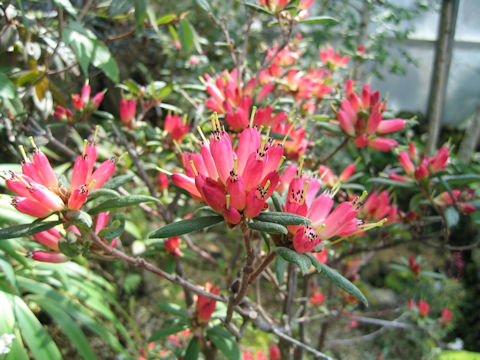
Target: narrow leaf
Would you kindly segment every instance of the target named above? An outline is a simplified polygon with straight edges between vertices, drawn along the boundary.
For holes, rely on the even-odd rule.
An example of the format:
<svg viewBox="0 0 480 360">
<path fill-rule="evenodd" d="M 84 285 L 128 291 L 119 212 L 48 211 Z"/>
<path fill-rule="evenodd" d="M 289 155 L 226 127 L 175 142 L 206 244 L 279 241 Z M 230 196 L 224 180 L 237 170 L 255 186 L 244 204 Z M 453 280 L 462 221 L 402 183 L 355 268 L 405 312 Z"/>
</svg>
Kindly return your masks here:
<svg viewBox="0 0 480 360">
<path fill-rule="evenodd" d="M 202 217 L 193 218 L 172 223 L 165 226 L 156 230 L 149 235 L 149 238 L 165 238 L 169 237 L 182 235 L 214 225 L 219 223 L 223 221 L 223 217 L 219 216 L 204 216 Z"/>
<path fill-rule="evenodd" d="M 314 17 L 310 17 L 304 20 L 299 21 L 299 23 L 304 24 L 310 24 L 329 23 L 338 22 L 338 20 L 334 18 L 326 16 L 318 16 Z"/>
<path fill-rule="evenodd" d="M 457 210 L 452 206 L 450 206 L 446 209 L 445 214 L 447 225 L 449 227 L 453 227 L 457 225 L 460 219 L 460 216 Z"/>
<path fill-rule="evenodd" d="M 275 223 L 259 221 L 252 220 L 252 221 L 248 223 L 248 227 L 254 230 L 256 230 L 268 233 L 281 233 L 286 235 L 288 233 L 288 229 L 282 225 Z"/>
<path fill-rule="evenodd" d="M 134 178 L 134 174 L 128 174 L 124 175 L 118 176 L 109 180 L 104 184 L 102 188 L 115 189 L 129 182 Z"/>
<path fill-rule="evenodd" d="M 368 301 L 360 290 L 352 283 L 347 279 L 334 270 L 319 261 L 311 254 L 306 254 L 312 263 L 322 276 L 324 276 L 331 281 L 337 286 L 346 292 L 350 295 L 361 301 L 366 306 L 368 306 Z"/>
<path fill-rule="evenodd" d="M 415 187 L 415 184 L 411 183 L 406 183 L 389 179 L 387 178 L 378 177 L 374 177 L 369 179 L 368 178 L 367 182 L 371 182 L 390 186 L 400 187 L 407 188 L 411 188 Z"/>
<path fill-rule="evenodd" d="M 16 97 L 16 90 L 15 86 L 9 79 L 6 74 L 0 73 L 0 97 L 3 97 L 8 99 L 12 99 Z"/>
<path fill-rule="evenodd" d="M 207 12 L 211 12 L 212 10 L 210 5 L 208 1 L 209 0 L 197 0 L 195 1 L 197 5 Z"/>
<path fill-rule="evenodd" d="M 178 17 L 174 14 L 166 14 L 158 19 L 157 22 L 158 25 L 162 25 L 167 24 L 175 20 Z"/>
<path fill-rule="evenodd" d="M 32 235 L 49 229 L 64 222 L 61 220 L 56 221 L 35 222 L 28 224 L 15 225 L 4 229 L 0 229 L 0 240 L 3 240 L 13 238 L 24 237 Z"/>
<path fill-rule="evenodd" d="M 297 253 L 297 252 L 287 248 L 281 247 L 277 247 L 275 250 L 282 258 L 288 262 L 294 263 L 299 266 L 303 274 L 305 274 L 311 266 L 312 262 L 310 258 L 304 254 Z"/>
<path fill-rule="evenodd" d="M 187 328 L 188 324 L 175 324 L 177 325 L 166 326 L 161 329 L 157 331 L 152 335 L 148 341 L 151 342 L 157 341 L 163 339 L 168 336 L 171 335 L 175 334 Z"/>
<path fill-rule="evenodd" d="M 272 15 L 273 15 L 273 13 L 267 9 L 260 5 L 253 3 L 245 2 L 244 5 L 251 8 L 255 10 L 257 10 L 265 14 Z"/>
<path fill-rule="evenodd" d="M 311 225 L 311 221 L 308 219 L 300 215 L 283 212 L 262 212 L 254 219 L 259 221 L 275 223 L 283 225 Z"/>
<path fill-rule="evenodd" d="M 114 209 L 137 205 L 141 203 L 148 202 L 157 201 L 159 200 L 151 196 L 139 195 L 131 195 L 120 198 L 109 199 L 90 210 L 89 213 L 93 215 Z"/>
<path fill-rule="evenodd" d="M 73 7 L 70 1 L 71 0 L 54 0 L 54 2 L 57 6 L 61 6 L 62 7 L 71 15 L 75 17 L 77 13 L 76 9 Z"/>
<path fill-rule="evenodd" d="M 215 345 L 225 356 L 229 360 L 242 360 L 242 355 L 234 336 L 222 327 L 217 326 L 207 330 L 208 337 Z"/>
<path fill-rule="evenodd" d="M 197 360 L 199 355 L 200 347 L 200 342 L 198 338 L 194 336 L 193 336 L 187 348 L 185 353 L 184 360 Z"/>
<path fill-rule="evenodd" d="M 173 303 L 159 303 L 158 306 L 161 310 L 168 313 L 182 318 L 186 318 L 187 316 L 185 311 L 180 305 Z"/>
</svg>

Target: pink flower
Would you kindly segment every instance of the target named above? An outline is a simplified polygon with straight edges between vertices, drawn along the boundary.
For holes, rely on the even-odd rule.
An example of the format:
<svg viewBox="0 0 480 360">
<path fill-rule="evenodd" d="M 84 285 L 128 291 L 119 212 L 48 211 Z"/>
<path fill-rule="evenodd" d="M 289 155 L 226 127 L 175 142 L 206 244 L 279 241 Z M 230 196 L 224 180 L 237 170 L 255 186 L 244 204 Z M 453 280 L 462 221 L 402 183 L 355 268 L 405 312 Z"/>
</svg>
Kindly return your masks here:
<svg viewBox="0 0 480 360">
<path fill-rule="evenodd" d="M 335 54 L 335 50 L 331 47 L 328 48 L 324 50 L 320 50 L 319 55 L 321 59 L 321 61 L 333 71 L 335 71 L 346 66 L 346 65 L 349 61 L 349 57 L 348 56 L 344 56 L 342 57 L 339 52 Z"/>
<path fill-rule="evenodd" d="M 412 272 L 416 275 L 418 275 L 419 274 L 421 269 L 421 265 L 417 263 L 416 264 L 416 259 L 414 255 L 411 255 L 409 259 L 409 266 Z"/>
<path fill-rule="evenodd" d="M 390 204 L 390 200 L 389 195 L 387 191 L 383 191 L 379 194 L 375 193 L 370 193 L 367 199 L 361 209 L 359 215 L 362 219 L 366 219 L 379 221 L 387 217 L 389 223 L 393 222 L 397 220 L 396 216 L 397 212 L 396 207 Z"/>
<path fill-rule="evenodd" d="M 320 262 L 324 264 L 326 264 L 328 260 L 328 255 L 327 248 L 323 247 L 321 251 L 316 253 L 312 253 L 313 256 Z"/>
<path fill-rule="evenodd" d="M 290 183 L 286 203 L 283 208 L 284 212 L 292 213 L 307 217 L 312 222 L 312 226 L 288 226 L 289 232 L 293 237 L 292 241 L 294 247 L 297 252 L 304 253 L 312 251 L 321 241 L 328 239 L 334 236 L 345 236 L 353 233 L 358 230 L 357 211 L 352 203 L 348 202 L 341 203 L 332 211 L 334 202 L 330 196 L 324 193 L 317 196 L 317 193 L 320 188 L 320 183 L 314 178 L 308 178 L 304 175 L 296 178 Z"/>
<path fill-rule="evenodd" d="M 179 237 L 177 236 L 176 236 L 168 239 L 165 243 L 165 247 L 166 251 L 173 255 L 173 256 L 178 257 L 180 254 L 181 256 L 181 251 L 179 248 L 180 244 L 181 246 L 181 241 Z"/>
<path fill-rule="evenodd" d="M 350 164 L 343 170 L 339 177 L 335 176 L 331 170 L 326 166 L 324 165 L 320 165 L 318 173 L 319 173 L 321 180 L 327 184 L 327 186 L 332 187 L 339 181 L 341 182 L 345 182 L 347 180 L 352 176 L 355 171 L 355 166 L 354 164 Z"/>
<path fill-rule="evenodd" d="M 59 105 L 57 105 L 56 108 L 56 110 L 53 115 L 59 120 L 62 121 L 69 121 L 69 122 L 73 121 L 73 114 L 71 110 L 69 109 L 67 109 Z"/>
<path fill-rule="evenodd" d="M 129 128 L 133 127 L 136 114 L 136 108 L 137 104 L 135 99 L 121 99 L 120 102 L 120 117 L 121 123 Z"/>
<path fill-rule="evenodd" d="M 169 179 L 167 175 L 163 173 L 159 173 L 157 177 L 157 187 L 159 191 L 163 191 L 167 189 L 168 189 L 169 183 Z"/>
<path fill-rule="evenodd" d="M 323 294 L 319 292 L 315 292 L 310 298 L 309 301 L 311 305 L 317 306 L 321 306 L 323 303 L 325 298 L 324 294 Z"/>
<path fill-rule="evenodd" d="M 269 348 L 269 360 L 281 360 L 281 353 L 279 348 L 278 345 L 274 344 L 271 344 Z"/>
<path fill-rule="evenodd" d="M 287 136 L 293 140 L 286 140 L 283 145 L 285 154 L 288 159 L 292 160 L 296 160 L 304 154 L 309 144 L 308 140 L 305 139 L 306 135 L 306 131 L 303 127 L 295 128 L 294 124 L 289 122 L 289 123 L 278 124 L 271 128 L 273 132 Z"/>
<path fill-rule="evenodd" d="M 96 148 L 91 145 L 86 145 L 83 154 L 77 158 L 74 164 L 71 180 L 70 190 L 63 188 L 59 183 L 56 175 L 46 155 L 35 146 L 33 157 L 33 161 L 30 161 L 22 149 L 24 160 L 22 167 L 23 174 L 11 173 L 11 178 L 6 181 L 7 187 L 18 196 L 13 199 L 12 203 L 18 211 L 37 217 L 44 217 L 49 215 L 53 212 L 69 209 L 80 209 L 86 200 L 90 189 L 98 189 L 109 179 L 115 169 L 115 165 L 110 159 L 104 162 L 93 172 L 94 164 L 96 160 Z"/>
<path fill-rule="evenodd" d="M 196 317 L 199 324 L 206 324 L 210 319 L 212 315 L 215 310 L 216 304 L 216 300 L 211 299 L 198 294 L 196 305 Z M 209 282 L 207 282 L 205 288 L 206 291 L 212 294 L 219 295 L 219 288 L 215 287 Z"/>
<path fill-rule="evenodd" d="M 177 115 L 167 115 L 165 119 L 164 130 L 167 131 L 172 139 L 180 143 L 183 138 L 190 130 L 190 126 L 186 122 L 186 116 L 183 120 Z"/>
<path fill-rule="evenodd" d="M 81 94 L 76 94 L 72 95 L 72 102 L 75 109 L 83 111 L 83 110 L 92 111 L 97 110 L 103 100 L 104 96 L 104 92 L 100 92 L 95 95 L 92 99 L 90 98 L 91 92 L 91 86 L 87 83 L 82 87 Z"/>
<path fill-rule="evenodd" d="M 265 202 L 272 194 L 280 180 L 278 169 L 283 153 L 283 148 L 279 145 L 275 145 L 272 139 L 263 138 L 256 128 L 247 128 L 240 134 L 237 149 L 233 149 L 231 138 L 218 123 L 214 122 L 214 130 L 211 138 L 203 143 L 199 153 L 184 153 L 183 161 L 186 171 L 186 175 L 176 173 L 172 175 L 172 181 L 178 186 L 188 191 L 195 199 L 201 199 L 217 212 L 223 215 L 229 224 L 238 224 L 243 217 L 254 218 L 265 208 Z"/>
<path fill-rule="evenodd" d="M 444 192 L 439 195 L 435 200 L 436 203 L 442 206 L 455 205 L 459 211 L 465 214 L 472 213 L 476 211 L 476 207 L 468 202 L 475 200 L 476 196 L 475 195 L 475 191 L 471 189 L 466 189 L 462 191 L 458 190 L 452 190 L 453 199 L 449 192 Z"/>
<path fill-rule="evenodd" d="M 60 263 L 68 261 L 68 257 L 63 254 L 58 252 L 39 250 L 32 252 L 32 259 L 38 261 L 43 262 L 56 263 Z"/>
<path fill-rule="evenodd" d="M 275 13 L 280 11 L 291 1 L 289 0 L 259 0 L 260 4 L 270 10 Z"/>
<path fill-rule="evenodd" d="M 443 324 L 445 325 L 451 322 L 452 318 L 452 313 L 449 309 L 445 307 L 442 311 L 441 316 Z"/>
<path fill-rule="evenodd" d="M 428 303 L 427 303 L 422 300 L 420 300 L 417 305 L 419 313 L 421 317 L 427 317 L 429 312 L 430 307 Z"/>
<path fill-rule="evenodd" d="M 405 120 L 399 119 L 383 120 L 383 114 L 385 110 L 385 105 L 379 101 L 379 91 L 371 92 L 369 84 L 365 84 L 360 97 L 353 90 L 353 83 L 350 79 L 346 85 L 346 94 L 347 98 L 341 102 L 341 108 L 337 113 L 337 118 L 342 128 L 346 134 L 354 138 L 354 144 L 360 148 L 368 146 L 373 149 L 386 152 L 397 146 L 397 142 L 392 139 L 377 136 L 378 134 L 382 135 L 403 129 L 405 125 Z"/>
</svg>

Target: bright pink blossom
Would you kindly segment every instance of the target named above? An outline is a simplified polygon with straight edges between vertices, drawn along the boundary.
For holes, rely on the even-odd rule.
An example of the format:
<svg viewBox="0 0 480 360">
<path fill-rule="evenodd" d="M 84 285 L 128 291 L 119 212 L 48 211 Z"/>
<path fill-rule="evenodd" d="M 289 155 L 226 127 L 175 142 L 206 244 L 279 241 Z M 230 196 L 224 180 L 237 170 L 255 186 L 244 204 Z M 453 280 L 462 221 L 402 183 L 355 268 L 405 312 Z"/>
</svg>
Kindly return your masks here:
<svg viewBox="0 0 480 360">
<path fill-rule="evenodd" d="M 346 167 L 338 177 L 334 175 L 332 171 L 328 167 L 324 165 L 320 165 L 318 173 L 320 176 L 321 180 L 327 184 L 327 186 L 332 187 L 339 181 L 341 182 L 345 182 L 347 180 L 352 176 L 355 171 L 355 164 L 351 164 Z"/>
<path fill-rule="evenodd" d="M 291 1 L 289 0 L 259 0 L 259 1 L 261 5 L 275 13 L 280 11 L 285 8 L 285 6 Z"/>
<path fill-rule="evenodd" d="M 201 295 L 198 295 L 196 306 L 196 316 L 198 323 L 202 324 L 206 324 L 210 319 L 212 315 L 215 310 L 216 304 L 216 300 L 211 299 Z M 207 282 L 205 288 L 206 291 L 212 294 L 219 295 L 219 288 L 215 287 L 209 282 Z"/>
<path fill-rule="evenodd" d="M 451 322 L 452 318 L 452 313 L 449 309 L 445 307 L 442 311 L 441 316 L 443 324 L 445 325 Z"/>
<path fill-rule="evenodd" d="M 325 299 L 325 295 L 319 292 L 315 292 L 310 298 L 309 301 L 311 305 L 317 306 L 321 306 L 323 303 Z"/>
<path fill-rule="evenodd" d="M 121 123 L 129 128 L 133 127 L 136 114 L 136 109 L 137 103 L 135 99 L 128 99 L 122 98 L 120 101 L 120 108 L 119 110 Z"/>
<path fill-rule="evenodd" d="M 430 307 L 429 304 L 422 300 L 420 300 L 417 305 L 419 313 L 421 317 L 427 317 L 429 312 Z"/>
<path fill-rule="evenodd" d="M 342 128 L 347 135 L 354 138 L 354 145 L 360 148 L 368 146 L 373 149 L 386 152 L 397 146 L 397 142 L 392 139 L 378 136 L 403 129 L 405 125 L 405 120 L 399 119 L 383 120 L 383 114 L 385 110 L 385 104 L 379 101 L 379 91 L 371 92 L 369 84 L 365 84 L 359 96 L 353 89 L 353 81 L 348 80 L 346 86 L 346 99 L 342 101 L 340 109 L 337 113 L 337 118 Z"/>
<path fill-rule="evenodd" d="M 335 71 L 340 68 L 342 68 L 346 66 L 346 65 L 349 61 L 349 57 L 345 55 L 345 56 L 341 57 L 340 53 L 335 53 L 335 50 L 331 47 L 328 48 L 324 50 L 320 50 L 319 55 L 320 57 L 322 62 L 332 70 Z"/>
<path fill-rule="evenodd" d="M 279 348 L 278 345 L 274 344 L 271 344 L 269 348 L 269 360 L 281 360 L 281 353 Z"/>
<path fill-rule="evenodd" d="M 182 119 L 177 115 L 167 115 L 165 119 L 164 130 L 167 131 L 172 139 L 180 143 L 183 138 L 190 130 L 190 126 L 186 122 L 186 118 Z"/>
<path fill-rule="evenodd" d="M 218 124 L 216 124 L 211 138 L 202 144 L 200 153 L 184 153 L 183 159 L 186 175 L 176 173 L 172 175 L 172 181 L 178 186 L 188 191 L 195 199 L 202 200 L 214 210 L 224 216 L 227 221 L 232 224 L 238 224 L 243 217 L 254 218 L 265 208 L 265 202 L 272 194 L 280 180 L 280 175 L 277 170 L 283 155 L 283 149 L 281 145 L 276 145 L 272 139 L 263 138 L 257 128 L 247 128 L 240 133 L 237 147 L 234 151 L 230 135 Z"/>
<path fill-rule="evenodd" d="M 177 236 L 176 236 L 168 239 L 165 243 L 165 248 L 167 252 L 177 257 L 180 255 L 181 255 L 181 251 L 179 247 L 181 245 L 181 241 L 179 237 Z"/>
</svg>

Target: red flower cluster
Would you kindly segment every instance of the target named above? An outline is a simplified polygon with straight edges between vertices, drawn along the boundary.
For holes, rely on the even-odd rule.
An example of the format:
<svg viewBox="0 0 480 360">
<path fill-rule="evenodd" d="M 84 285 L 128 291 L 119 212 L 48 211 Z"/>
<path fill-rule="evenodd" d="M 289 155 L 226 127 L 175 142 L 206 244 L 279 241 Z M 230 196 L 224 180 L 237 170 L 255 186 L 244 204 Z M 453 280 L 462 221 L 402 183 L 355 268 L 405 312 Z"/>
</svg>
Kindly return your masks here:
<svg viewBox="0 0 480 360">
<path fill-rule="evenodd" d="M 122 98 L 120 101 L 120 105 L 119 110 L 121 123 L 131 129 L 133 128 L 135 124 L 135 120 L 137 103 L 135 99 L 130 99 Z"/>
<path fill-rule="evenodd" d="M 175 114 L 176 115 L 167 115 L 165 119 L 164 126 L 164 130 L 167 131 L 170 136 L 170 138 L 180 143 L 183 138 L 190 130 L 190 126 L 186 122 L 186 117 L 182 120 L 179 116 Z"/>
<path fill-rule="evenodd" d="M 210 319 L 212 315 L 215 310 L 216 305 L 216 301 L 212 299 L 205 297 L 201 295 L 198 295 L 196 306 L 196 318 L 199 324 L 206 324 Z M 212 294 L 219 295 L 219 288 L 215 287 L 208 281 L 205 286 L 206 291 Z"/>
<path fill-rule="evenodd" d="M 393 173 L 388 175 L 391 179 L 403 182 L 412 182 L 429 176 L 437 172 L 446 168 L 449 157 L 449 149 L 446 147 L 442 147 L 435 156 L 427 158 L 423 152 L 420 157 L 414 144 L 410 141 L 408 152 L 406 151 L 401 152 L 398 156 L 398 160 L 408 176 L 399 175 Z"/>
<path fill-rule="evenodd" d="M 114 172 L 116 164 L 111 160 L 104 161 L 97 169 L 93 171 L 97 156 L 96 146 L 86 144 L 82 155 L 77 158 L 74 165 L 69 189 L 62 188 L 59 183 L 56 175 L 46 155 L 35 146 L 32 139 L 34 147 L 33 161 L 30 161 L 22 147 L 21 149 L 24 160 L 22 167 L 23 174 L 11 173 L 11 178 L 6 181 L 7 187 L 19 196 L 14 197 L 12 204 L 19 211 L 38 218 L 47 216 L 54 212 L 68 209 L 79 210 L 86 201 L 90 190 L 101 188 Z"/>
<path fill-rule="evenodd" d="M 403 129 L 405 125 L 405 120 L 399 119 L 383 120 L 383 114 L 385 110 L 385 104 L 380 101 L 380 95 L 378 91 L 372 92 L 369 84 L 365 84 L 360 97 L 353 89 L 353 80 L 346 81 L 346 99 L 341 102 L 341 109 L 337 113 L 337 118 L 341 126 L 346 134 L 354 138 L 354 144 L 360 148 L 368 146 L 370 148 L 382 151 L 388 151 L 397 146 L 397 142 L 392 139 L 377 136 L 378 134 L 382 135 Z"/>
<path fill-rule="evenodd" d="M 217 120 L 212 121 L 213 131 L 210 141 L 204 138 L 200 153 L 184 153 L 183 160 L 186 171 L 186 175 L 178 173 L 172 174 L 172 181 L 178 186 L 188 191 L 195 199 L 204 201 L 214 210 L 223 215 L 229 224 L 238 224 L 243 217 L 254 218 L 264 209 L 266 200 L 271 196 L 280 180 L 278 170 L 283 154 L 283 149 L 281 145 L 275 145 L 272 139 L 262 136 L 256 128 L 246 128 L 239 136 L 238 145 L 234 152 L 231 139 Z"/>
<path fill-rule="evenodd" d="M 475 189 L 465 189 L 464 191 L 456 190 L 452 190 L 451 194 L 448 192 L 444 192 L 439 195 L 435 200 L 435 202 L 442 206 L 455 205 L 462 213 L 467 214 L 475 212 L 477 210 L 475 206 L 468 202 L 475 200 Z"/>
<path fill-rule="evenodd" d="M 333 71 L 335 71 L 339 69 L 340 68 L 344 68 L 349 61 L 349 57 L 345 55 L 345 56 L 342 57 L 339 52 L 335 54 L 334 48 L 330 47 L 328 49 L 322 50 L 319 51 L 319 55 L 322 61 L 325 65 L 326 66 Z"/>
</svg>

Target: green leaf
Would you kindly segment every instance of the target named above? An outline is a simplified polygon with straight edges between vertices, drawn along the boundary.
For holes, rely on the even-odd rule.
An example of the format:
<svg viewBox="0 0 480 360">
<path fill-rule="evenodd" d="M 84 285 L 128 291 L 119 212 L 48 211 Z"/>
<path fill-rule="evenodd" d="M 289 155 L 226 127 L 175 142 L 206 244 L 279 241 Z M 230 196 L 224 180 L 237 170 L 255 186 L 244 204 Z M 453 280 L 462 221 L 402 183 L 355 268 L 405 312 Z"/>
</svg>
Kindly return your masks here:
<svg viewBox="0 0 480 360">
<path fill-rule="evenodd" d="M 164 15 L 157 20 L 157 24 L 160 25 L 168 24 L 169 23 L 175 20 L 178 17 L 174 14 L 168 14 Z"/>
<path fill-rule="evenodd" d="M 170 335 L 175 334 L 187 328 L 188 324 L 175 324 L 177 325 L 166 326 L 159 330 L 153 333 L 153 334 L 147 342 L 151 342 L 158 341 L 167 337 Z"/>
<path fill-rule="evenodd" d="M 115 189 L 129 182 L 134 178 L 134 174 L 128 174 L 124 175 L 118 176 L 109 180 L 104 184 L 102 188 L 113 189 Z"/>
<path fill-rule="evenodd" d="M 473 182 L 480 182 L 480 175 L 476 174 L 462 174 L 460 175 L 447 175 L 442 177 L 445 181 L 452 185 L 467 185 L 472 183 Z"/>
<path fill-rule="evenodd" d="M 194 43 L 194 33 L 191 24 L 186 19 L 182 19 L 179 24 L 179 28 L 178 33 L 180 42 L 182 46 L 182 48 L 189 52 L 192 50 Z"/>
<path fill-rule="evenodd" d="M 242 354 L 237 344 L 237 342 L 234 336 L 222 327 L 217 326 L 207 330 L 207 336 L 215 345 L 225 356 L 229 360 L 242 360 Z"/>
<path fill-rule="evenodd" d="M 8 239 L 13 238 L 24 237 L 32 235 L 49 229 L 64 222 L 61 220 L 57 220 L 55 221 L 46 221 L 34 222 L 30 224 L 26 224 L 16 225 L 6 228 L 0 229 L 0 240 Z"/>
<path fill-rule="evenodd" d="M 212 10 L 210 5 L 208 1 L 209 0 L 195 0 L 196 4 L 200 7 L 207 12 L 211 12 Z"/>
<path fill-rule="evenodd" d="M 93 221 L 90 215 L 87 213 L 83 211 L 79 210 L 70 210 L 66 212 L 66 217 L 71 220 L 70 222 L 85 229 L 89 229 L 92 225 Z"/>
<path fill-rule="evenodd" d="M 449 227 L 453 227 L 457 225 L 460 219 L 460 216 L 458 212 L 455 207 L 451 206 L 450 206 L 446 209 L 445 214 L 447 225 Z"/>
<path fill-rule="evenodd" d="M 281 247 L 277 247 L 275 250 L 282 258 L 288 262 L 294 263 L 299 266 L 303 274 L 305 274 L 311 266 L 312 262 L 309 257 L 304 254 L 301 254 L 293 250 L 287 248 Z"/>
<path fill-rule="evenodd" d="M 378 177 L 368 178 L 367 182 L 372 183 L 376 183 L 391 186 L 407 188 L 414 188 L 416 185 L 413 183 L 406 183 L 386 178 Z"/>
<path fill-rule="evenodd" d="M 284 275 L 286 270 L 287 264 L 287 262 L 281 257 L 277 257 L 277 258 L 274 265 L 275 275 L 278 281 L 279 285 L 282 285 L 284 281 Z"/>
<path fill-rule="evenodd" d="M 15 86 L 11 80 L 10 82 L 10 80 L 6 74 L 2 73 L 0 73 L 0 97 L 1 97 L 9 99 L 14 99 L 16 96 L 16 90 Z"/>
<path fill-rule="evenodd" d="M 8 281 L 12 286 L 13 289 L 15 289 L 16 293 L 19 293 L 18 287 L 17 287 L 15 271 L 11 264 L 10 263 L 7 258 L 0 253 L 0 269 L 2 269 L 5 276 Z"/>
<path fill-rule="evenodd" d="M 260 5 L 253 3 L 245 2 L 244 5 L 253 9 L 261 12 L 265 14 L 272 15 L 273 15 L 273 13 L 267 9 Z"/>
<path fill-rule="evenodd" d="M 200 347 L 200 342 L 198 338 L 194 336 L 193 336 L 187 348 L 185 353 L 184 360 L 197 360 L 199 355 Z"/>
<path fill-rule="evenodd" d="M 336 135 L 343 135 L 344 133 L 341 127 L 339 126 L 326 121 L 319 121 L 314 124 L 321 129 L 325 130 Z"/>
<path fill-rule="evenodd" d="M 282 205 L 281 205 L 283 201 L 280 195 L 276 192 L 274 192 L 271 197 L 274 207 L 277 212 L 281 212 L 282 210 Z"/>
<path fill-rule="evenodd" d="M 107 46 L 100 41 L 94 39 L 94 48 L 92 53 L 92 57 L 91 61 L 94 66 L 103 70 L 106 76 L 114 82 L 119 82 L 119 69 L 117 63 L 115 59 L 110 52 Z"/>
<path fill-rule="evenodd" d="M 94 40 L 93 40 L 84 34 L 70 28 L 65 28 L 62 33 L 62 37 L 65 44 L 69 45 L 76 56 L 81 68 L 83 73 L 88 77 L 88 69 L 95 46 Z"/>
<path fill-rule="evenodd" d="M 135 0 L 134 4 L 135 6 L 135 15 L 136 23 L 137 27 L 142 27 L 147 14 L 146 7 L 146 0 Z"/>
<path fill-rule="evenodd" d="M 165 226 L 156 230 L 149 235 L 149 238 L 165 238 L 182 235 L 214 225 L 221 222 L 225 219 L 220 216 L 201 216 L 203 217 L 198 217 L 179 221 L 174 223 L 168 224 Z"/>
<path fill-rule="evenodd" d="M 339 21 L 336 19 L 331 17 L 325 16 L 317 16 L 315 17 L 310 17 L 306 19 L 299 21 L 299 23 L 304 24 L 313 24 L 326 23 L 330 23 L 334 22 L 336 23 Z"/>
<path fill-rule="evenodd" d="M 104 238 L 109 241 L 114 239 L 118 237 L 124 232 L 126 223 L 124 214 L 116 214 L 115 217 L 110 220 L 110 224 L 101 230 L 98 234 L 99 236 Z"/>
<path fill-rule="evenodd" d="M 311 221 L 308 219 L 302 216 L 285 212 L 262 212 L 254 219 L 259 221 L 275 223 L 283 225 L 311 225 Z"/>
<path fill-rule="evenodd" d="M 70 1 L 71 0 L 54 0 L 54 3 L 58 6 L 62 7 L 71 15 L 75 17 L 77 13 L 76 9 L 73 7 Z"/>
<path fill-rule="evenodd" d="M 14 308 L 15 316 L 23 338 L 27 344 L 34 358 L 39 360 L 52 359 L 63 359 L 57 346 L 45 329 L 21 298 L 17 297 L 14 297 Z"/>
<path fill-rule="evenodd" d="M 53 301 L 46 297 L 36 295 L 31 297 L 35 302 L 39 304 L 41 308 L 47 312 L 57 323 L 73 345 L 84 359 L 97 359 L 97 357 L 90 346 L 89 342 L 84 333 L 69 314 L 64 311 Z"/>
<path fill-rule="evenodd" d="M 142 195 L 130 195 L 125 197 L 109 199 L 98 205 L 89 211 L 90 214 L 93 215 L 114 209 L 137 205 L 141 203 L 147 202 L 151 202 L 153 201 L 158 202 L 158 199 L 150 196 Z"/>
<path fill-rule="evenodd" d="M 127 13 L 130 9 L 132 4 L 131 0 L 112 0 L 108 9 L 108 16 L 110 17 L 114 17 L 123 14 Z"/>
<path fill-rule="evenodd" d="M 334 270 L 319 261 L 311 254 L 306 254 L 312 263 L 322 276 L 324 276 L 331 281 L 337 286 L 346 292 L 350 295 L 361 301 L 366 306 L 368 306 L 368 301 L 360 290 L 352 283 L 347 279 Z"/>
<path fill-rule="evenodd" d="M 114 197 L 117 198 L 121 196 L 117 191 L 111 189 L 105 188 L 101 188 L 99 189 L 95 189 L 91 191 L 88 197 L 88 199 L 89 201 L 96 198 L 103 196 L 106 196 L 110 198 Z"/>
<path fill-rule="evenodd" d="M 248 223 L 248 227 L 254 230 L 256 230 L 268 233 L 281 233 L 286 235 L 288 233 L 288 229 L 282 225 L 275 223 L 259 221 L 252 220 L 252 221 Z"/>
<path fill-rule="evenodd" d="M 183 318 L 187 318 L 187 315 L 185 311 L 180 305 L 173 303 L 159 303 L 158 306 L 161 310 L 170 314 Z"/>
</svg>

